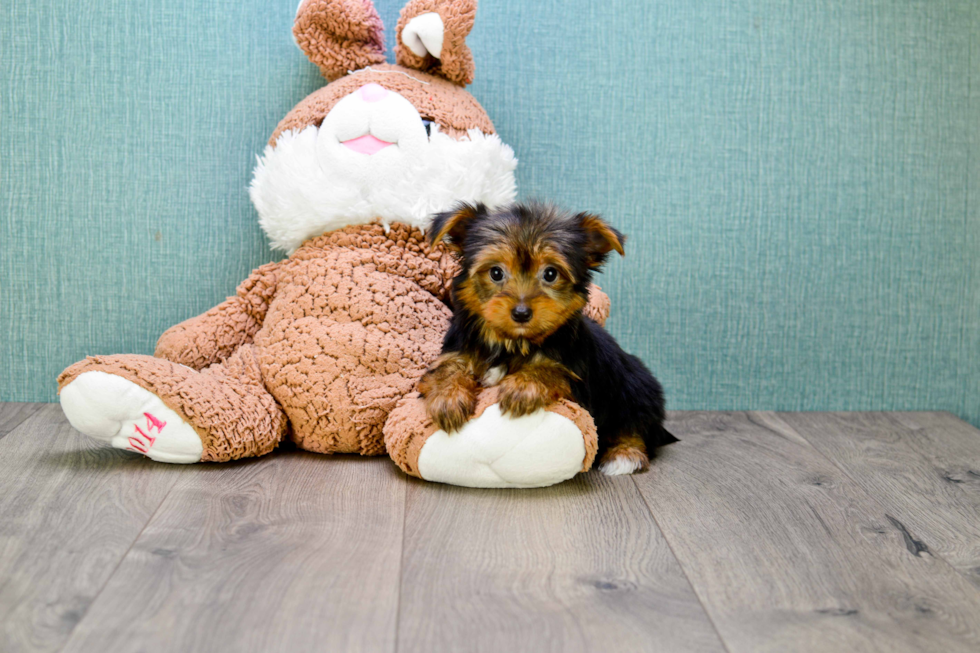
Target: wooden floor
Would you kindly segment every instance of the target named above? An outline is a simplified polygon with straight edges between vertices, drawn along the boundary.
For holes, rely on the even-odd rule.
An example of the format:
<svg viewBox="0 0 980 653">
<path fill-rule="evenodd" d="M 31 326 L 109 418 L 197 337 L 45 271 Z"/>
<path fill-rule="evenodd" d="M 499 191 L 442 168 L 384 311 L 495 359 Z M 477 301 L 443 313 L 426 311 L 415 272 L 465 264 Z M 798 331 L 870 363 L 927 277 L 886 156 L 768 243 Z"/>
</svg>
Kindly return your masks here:
<svg viewBox="0 0 980 653">
<path fill-rule="evenodd" d="M 258 460 L 220 465 L 173 466 L 155 463 L 84 438 L 67 424 L 58 405 L 0 404 L 0 651 L 534 651 L 980 651 L 980 432 L 946 413 L 674 413 L 670 429 L 683 440 L 667 448 L 645 475 L 611 478 L 592 473 L 544 490 L 486 491 L 425 483 L 403 476 L 390 461 L 283 451 Z"/>
</svg>

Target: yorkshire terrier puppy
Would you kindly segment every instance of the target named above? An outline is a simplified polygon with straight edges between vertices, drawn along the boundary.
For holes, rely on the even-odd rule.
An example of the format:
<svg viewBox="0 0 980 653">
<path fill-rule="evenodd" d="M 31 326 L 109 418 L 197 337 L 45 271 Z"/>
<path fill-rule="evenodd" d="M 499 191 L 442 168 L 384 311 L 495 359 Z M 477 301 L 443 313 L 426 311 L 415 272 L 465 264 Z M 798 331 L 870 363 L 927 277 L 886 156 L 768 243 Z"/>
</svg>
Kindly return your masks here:
<svg viewBox="0 0 980 653">
<path fill-rule="evenodd" d="M 434 423 L 449 434 L 461 428 L 473 413 L 480 388 L 500 384 L 500 411 L 518 418 L 563 398 L 572 399 L 591 413 L 598 431 L 600 470 L 607 475 L 627 474 L 648 468 L 651 450 L 677 440 L 664 429 L 664 400 L 661 385 L 638 358 L 625 352 L 603 328 L 583 314 L 593 273 L 599 269 L 613 249 L 623 256 L 624 236 L 594 214 L 570 214 L 543 204 L 520 204 L 492 211 L 481 205 L 462 204 L 452 211 L 436 215 L 429 235 L 433 244 L 448 237 L 448 244 L 462 256 L 462 271 L 454 280 L 451 297 L 454 314 L 443 344 L 442 355 L 421 379 L 419 388 Z"/>
</svg>

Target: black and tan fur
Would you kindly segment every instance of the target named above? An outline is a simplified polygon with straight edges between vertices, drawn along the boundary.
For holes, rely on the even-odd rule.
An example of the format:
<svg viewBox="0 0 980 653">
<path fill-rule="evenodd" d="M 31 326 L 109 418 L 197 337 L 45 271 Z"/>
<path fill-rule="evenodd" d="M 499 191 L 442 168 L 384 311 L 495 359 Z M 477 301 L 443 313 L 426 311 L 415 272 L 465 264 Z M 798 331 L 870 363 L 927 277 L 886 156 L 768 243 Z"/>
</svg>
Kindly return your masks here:
<svg viewBox="0 0 980 653">
<path fill-rule="evenodd" d="M 448 433 L 460 429 L 472 415 L 481 384 L 496 369 L 505 369 L 499 384 L 501 412 L 514 416 L 526 415 L 564 397 L 574 400 L 591 412 L 598 430 L 600 467 L 605 473 L 628 473 L 646 468 L 651 449 L 677 441 L 663 429 L 664 405 L 662 387 L 638 358 L 623 351 L 610 335 L 583 313 L 593 275 L 613 250 L 622 255 L 624 237 L 598 217 L 588 213 L 570 214 L 542 204 L 520 204 L 490 212 L 485 206 L 461 204 L 455 210 L 436 216 L 429 236 L 434 244 L 444 239 L 462 255 L 462 271 L 454 280 L 452 295 L 454 315 L 444 341 L 442 355 L 422 379 L 419 387 L 432 420 Z"/>
</svg>

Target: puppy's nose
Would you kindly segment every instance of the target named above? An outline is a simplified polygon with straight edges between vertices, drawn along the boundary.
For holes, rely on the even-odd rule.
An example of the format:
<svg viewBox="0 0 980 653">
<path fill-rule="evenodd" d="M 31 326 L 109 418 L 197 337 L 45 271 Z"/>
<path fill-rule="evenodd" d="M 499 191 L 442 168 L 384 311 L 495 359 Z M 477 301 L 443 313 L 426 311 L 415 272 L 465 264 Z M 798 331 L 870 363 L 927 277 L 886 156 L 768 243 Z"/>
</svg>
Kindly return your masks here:
<svg viewBox="0 0 980 653">
<path fill-rule="evenodd" d="M 387 96 L 388 92 L 385 88 L 376 83 L 370 83 L 360 88 L 360 94 L 362 99 L 366 102 L 376 102 L 382 100 Z"/>
<path fill-rule="evenodd" d="M 526 323 L 532 318 L 532 310 L 527 306 L 523 304 L 520 304 L 512 310 L 511 315 L 513 320 L 518 323 Z"/>
</svg>

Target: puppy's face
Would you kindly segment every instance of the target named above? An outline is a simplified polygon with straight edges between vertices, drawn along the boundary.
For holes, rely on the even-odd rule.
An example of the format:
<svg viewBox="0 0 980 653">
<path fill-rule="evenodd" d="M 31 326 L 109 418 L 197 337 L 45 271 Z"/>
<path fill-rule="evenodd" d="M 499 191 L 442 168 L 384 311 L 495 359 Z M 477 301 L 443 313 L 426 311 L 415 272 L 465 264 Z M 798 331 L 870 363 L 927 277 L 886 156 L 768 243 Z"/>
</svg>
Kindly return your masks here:
<svg viewBox="0 0 980 653">
<path fill-rule="evenodd" d="M 454 212 L 437 216 L 433 229 L 433 240 L 437 241 L 448 235 L 454 248 L 462 253 L 464 270 L 455 287 L 455 300 L 467 311 L 481 320 L 484 340 L 491 344 L 502 344 L 509 347 L 515 340 L 539 343 L 553 333 L 587 304 L 591 273 L 603 263 L 608 252 L 614 249 L 622 253 L 623 237 L 599 218 L 588 214 L 568 214 L 549 206 L 532 204 L 515 206 L 491 212 L 482 207 L 462 206 Z"/>
<path fill-rule="evenodd" d="M 473 314 L 482 318 L 490 333 L 502 339 L 520 339 L 539 340 L 551 334 L 587 303 L 587 293 L 577 281 L 583 277 L 583 270 L 575 269 L 574 263 L 568 260 L 554 240 L 561 237 L 562 233 L 536 233 L 510 225 L 503 229 L 489 233 L 486 243 L 465 262 L 468 277 L 457 287 L 457 298 Z"/>
</svg>

